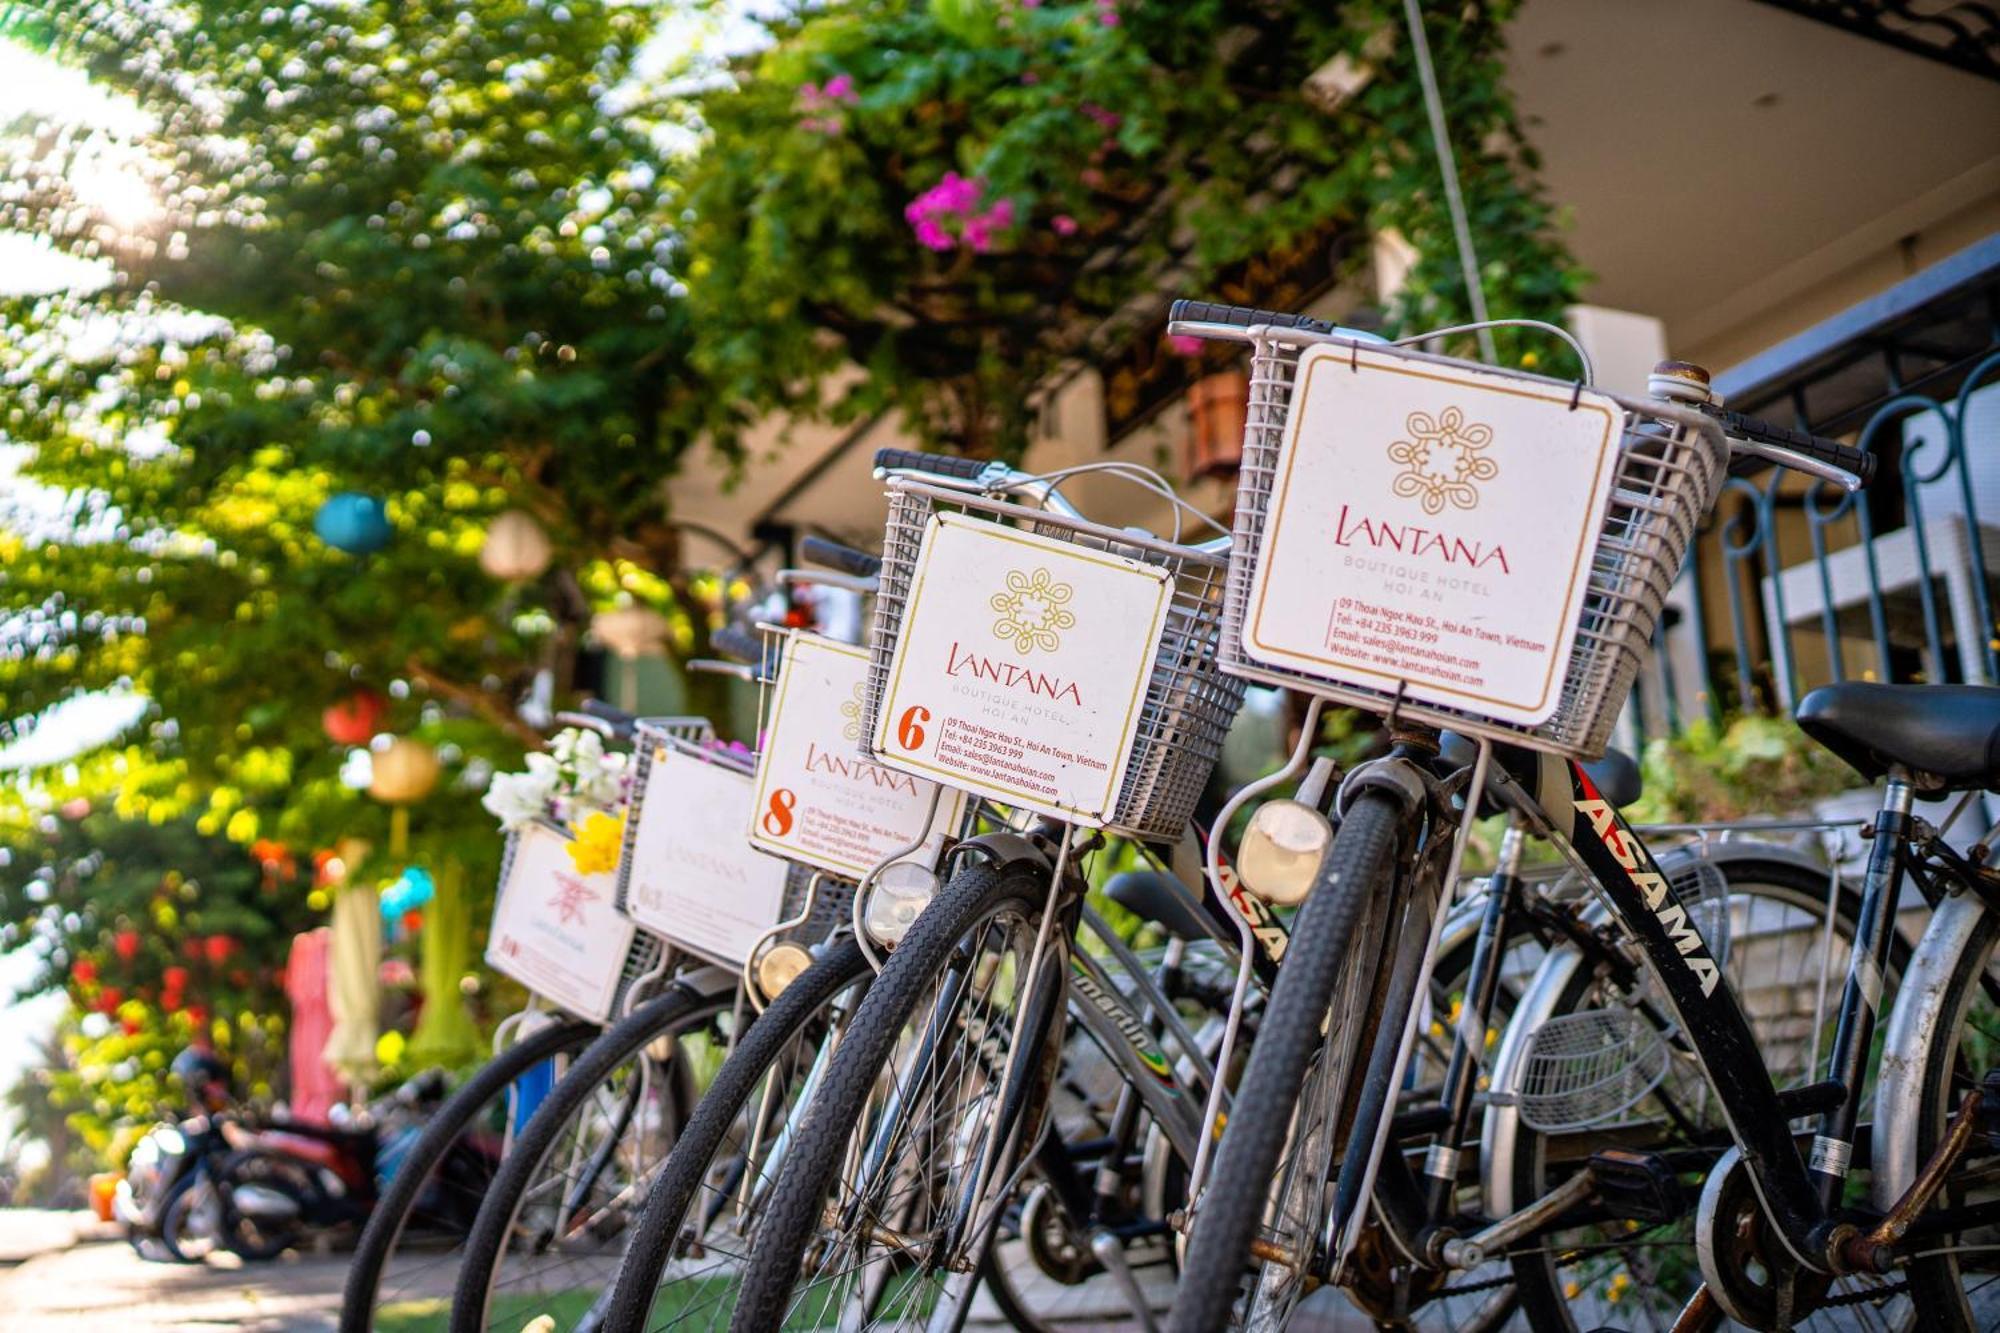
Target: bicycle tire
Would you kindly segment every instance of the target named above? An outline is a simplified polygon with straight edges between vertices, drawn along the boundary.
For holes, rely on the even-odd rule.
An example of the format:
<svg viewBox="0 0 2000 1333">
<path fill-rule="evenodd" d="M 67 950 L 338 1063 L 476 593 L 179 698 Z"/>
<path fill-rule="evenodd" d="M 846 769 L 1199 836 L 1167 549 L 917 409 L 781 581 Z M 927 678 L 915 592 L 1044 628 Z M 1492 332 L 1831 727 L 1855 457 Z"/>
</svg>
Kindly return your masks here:
<svg viewBox="0 0 2000 1333">
<path fill-rule="evenodd" d="M 580 1054 L 516 1137 L 513 1149 L 503 1159 L 477 1215 L 461 1263 L 448 1326 L 452 1333 L 483 1332 L 488 1325 L 493 1287 L 503 1252 L 513 1231 L 523 1197 L 574 1114 L 583 1109 L 604 1079 L 655 1041 L 694 1023 L 705 1022 L 731 1007 L 731 995 L 706 996 L 680 983 L 673 983 L 607 1030 Z"/>
<path fill-rule="evenodd" d="M 436 1171 L 458 1140 L 525 1072 L 545 1060 L 578 1052 L 603 1030 L 597 1024 L 570 1020 L 548 1024 L 502 1050 L 441 1104 L 391 1180 L 372 1212 L 352 1256 L 339 1318 L 338 1333 L 372 1333 L 383 1275 L 407 1227 L 410 1215 Z"/>
<path fill-rule="evenodd" d="M 678 1242 L 685 1218 L 707 1178 L 709 1167 L 768 1071 L 812 1019 L 828 1004 L 873 973 L 859 944 L 849 935 L 829 945 L 809 969 L 794 979 L 749 1027 L 697 1105 L 653 1187 L 627 1247 L 606 1313 L 602 1333 L 639 1333 L 649 1327 L 664 1272 Z"/>
<path fill-rule="evenodd" d="M 1977 1081 L 1986 1070 L 1961 1070 L 1958 1053 L 1961 1037 L 2000 938 L 2000 915 L 1983 911 L 1957 961 L 1937 1008 L 1943 1019 L 1934 1025 L 1923 1058 L 1915 1160 L 1927 1162 L 1940 1144 L 1952 1115 L 1959 1109 L 1957 1097 L 1973 1090 L 1969 1087 L 1954 1089 L 1955 1077 L 1968 1072 Z M 1973 1329 L 1994 1317 L 1990 1289 L 1977 1314 L 1968 1300 L 1957 1254 L 1952 1252 L 1911 1259 L 1905 1267 L 1920 1328 Z M 1949 1180 L 1942 1195 L 1953 1187 Z"/>
<path fill-rule="evenodd" d="M 1003 867 L 980 863 L 956 875 L 919 917 L 893 953 L 854 1017 L 802 1126 L 794 1150 L 781 1171 L 755 1238 L 741 1296 L 730 1325 L 731 1333 L 774 1333 L 785 1325 L 804 1256 L 849 1141 L 908 1020 L 976 922 L 1013 901 L 1032 914 L 1040 909 L 1047 896 L 1048 871 L 1019 861 Z"/>
<path fill-rule="evenodd" d="M 1210 1333 L 1228 1327 L 1242 1286 L 1245 1264 L 1267 1204 L 1267 1186 L 1276 1171 L 1342 963 L 1369 898 L 1394 870 L 1394 854 L 1407 817 L 1401 804 L 1387 792 L 1363 790 L 1346 813 L 1306 903 L 1300 911 L 1216 1156 L 1190 1239 L 1178 1297 L 1169 1326 L 1170 1333 Z M 1341 1037 L 1361 1041 L 1373 1034 L 1353 1033 Z"/>
</svg>

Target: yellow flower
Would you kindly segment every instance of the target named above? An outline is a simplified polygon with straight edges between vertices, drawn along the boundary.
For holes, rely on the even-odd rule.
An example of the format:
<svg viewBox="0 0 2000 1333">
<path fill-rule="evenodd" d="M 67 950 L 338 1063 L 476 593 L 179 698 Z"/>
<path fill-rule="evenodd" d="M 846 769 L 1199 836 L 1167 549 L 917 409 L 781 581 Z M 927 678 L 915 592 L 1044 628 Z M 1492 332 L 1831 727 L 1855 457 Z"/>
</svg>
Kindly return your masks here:
<svg viewBox="0 0 2000 1333">
<path fill-rule="evenodd" d="M 573 829 L 575 837 L 567 849 L 578 873 L 593 874 L 613 871 L 618 867 L 624 835 L 624 818 L 599 811 L 592 813 Z"/>
</svg>

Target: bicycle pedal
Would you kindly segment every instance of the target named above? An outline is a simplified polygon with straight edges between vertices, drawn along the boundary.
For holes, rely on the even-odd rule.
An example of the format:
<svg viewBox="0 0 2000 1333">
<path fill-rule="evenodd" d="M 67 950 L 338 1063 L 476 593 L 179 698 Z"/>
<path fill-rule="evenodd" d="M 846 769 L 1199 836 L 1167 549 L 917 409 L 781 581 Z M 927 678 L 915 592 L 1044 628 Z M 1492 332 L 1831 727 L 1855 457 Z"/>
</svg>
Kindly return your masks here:
<svg viewBox="0 0 2000 1333">
<path fill-rule="evenodd" d="M 1604 1149 L 1591 1155 L 1589 1166 L 1599 1198 L 1611 1216 L 1646 1223 L 1666 1223 L 1684 1215 L 1688 1206 L 1681 1184 L 1662 1156 L 1619 1149 Z"/>
</svg>

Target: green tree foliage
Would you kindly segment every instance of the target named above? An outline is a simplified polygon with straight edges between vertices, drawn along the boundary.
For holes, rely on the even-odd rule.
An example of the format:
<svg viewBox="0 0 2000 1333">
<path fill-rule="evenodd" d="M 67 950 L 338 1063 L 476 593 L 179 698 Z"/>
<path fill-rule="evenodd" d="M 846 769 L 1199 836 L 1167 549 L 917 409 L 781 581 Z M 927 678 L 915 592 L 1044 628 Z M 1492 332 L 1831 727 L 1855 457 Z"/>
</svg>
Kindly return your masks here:
<svg viewBox="0 0 2000 1333">
<path fill-rule="evenodd" d="M 202 834 L 192 820 L 129 820 L 77 801 L 60 813 L 11 820 L 0 828 L 0 951 L 26 947 L 43 964 L 23 993 L 63 990 L 73 1005 L 59 1036 L 63 1058 L 48 1064 L 25 1095 L 43 1117 L 59 1113 L 95 1160 L 114 1160 L 127 1144 L 117 1129 L 172 1109 L 179 1095 L 167 1067 L 197 1032 L 207 1034 L 231 1065 L 239 1095 L 270 1098 L 285 1056 L 284 970 L 291 939 L 318 919 L 307 899 L 312 870 L 272 844 L 258 844 L 264 860 L 219 836 Z"/>
<path fill-rule="evenodd" d="M 124 138 L 40 123 L 14 126 L 10 145 L 24 165 L 0 192 L 0 216 L 109 267 L 103 288 L 15 301 L 0 332 L 5 434 L 34 448 L 31 474 L 73 496 L 71 532 L 3 536 L 12 624 L 0 667 L 0 716 L 23 718 L 80 691 L 128 682 L 151 700 L 166 731 L 154 743 L 199 784 L 232 784 L 245 804 L 314 805 L 341 827 L 372 817 L 330 782 L 341 755 L 319 734 L 320 711 L 355 682 L 395 690 L 388 728 L 455 742 L 459 755 L 508 762 L 533 735 L 513 706 L 538 667 L 565 673 L 592 602 L 571 572 L 609 558 L 622 570 L 682 578 L 659 484 L 687 444 L 706 399 L 684 370 L 673 233 L 660 220 L 666 161 L 649 126 L 653 108 L 626 78 L 651 17 L 643 6 L 503 0 L 268 7 L 211 0 L 9 6 L 9 33 L 38 42 L 136 105 L 148 127 Z M 530 510 L 556 540 L 558 572 L 536 587 L 503 590 L 475 565 L 485 522 L 506 506 Z M 395 531 L 386 550 L 360 558 L 329 548 L 311 529 L 321 503 L 342 490 L 381 496 Z M 441 706 L 483 724 L 443 736 Z M 235 834 L 302 830 L 238 819 Z M 675 582 L 643 585 L 671 602 Z"/>
<path fill-rule="evenodd" d="M 1387 0 L 1328 5 L 1273 5 L 1216 0 L 1171 3 L 856 0 L 797 6 L 775 26 L 775 44 L 740 63 L 700 107 L 708 138 L 687 179 L 690 302 L 699 365 L 729 396 L 769 402 L 809 384 L 852 414 L 895 408 L 931 436 L 978 452 L 1019 450 L 1028 436 L 1034 387 L 1059 367 L 1148 327 L 1169 294 L 1195 295 L 1222 268 L 1336 226 L 1397 230 L 1420 252 L 1391 319 L 1403 331 L 1460 322 L 1470 317 L 1400 5 Z M 1440 11 L 1428 29 L 1494 314 L 1558 319 L 1579 278 L 1561 249 L 1502 80 L 1502 27 L 1516 5 L 1496 0 Z M 1343 69 L 1352 95 L 1334 106 L 1307 86 L 1323 68 Z M 1531 344 L 1503 335 L 1508 357 L 1534 364 Z"/>
</svg>

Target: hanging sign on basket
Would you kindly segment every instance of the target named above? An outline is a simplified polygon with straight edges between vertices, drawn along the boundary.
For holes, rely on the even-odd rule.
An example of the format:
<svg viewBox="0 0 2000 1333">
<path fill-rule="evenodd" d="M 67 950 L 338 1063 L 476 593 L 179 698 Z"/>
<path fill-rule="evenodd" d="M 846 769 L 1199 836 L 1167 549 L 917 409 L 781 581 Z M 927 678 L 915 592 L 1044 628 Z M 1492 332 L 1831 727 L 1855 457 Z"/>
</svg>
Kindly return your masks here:
<svg viewBox="0 0 2000 1333">
<path fill-rule="evenodd" d="M 1519 725 L 1539 725 L 1556 710 L 1617 464 L 1624 414 L 1615 401 L 1600 393 L 1375 352 L 1320 345 L 1302 355 L 1243 627 L 1243 652 L 1251 659 L 1339 684 L 1390 692 Z"/>
<path fill-rule="evenodd" d="M 605 1022 L 634 938 L 634 924 L 616 910 L 614 873 L 581 874 L 574 868 L 565 834 L 544 825 L 528 824 L 517 835 L 497 897 L 486 954 L 486 963 L 581 1019 Z"/>
<path fill-rule="evenodd" d="M 749 835 L 752 843 L 768 851 L 855 880 L 889 857 L 928 837 L 930 843 L 917 858 L 933 864 L 943 836 L 958 825 L 965 793 L 872 762 L 860 754 L 869 653 L 864 649 L 815 635 L 794 634 L 787 644 L 758 765 L 756 790 Z"/>
<path fill-rule="evenodd" d="M 626 910 L 639 925 L 706 956 L 739 966 L 766 932 L 782 919 L 787 866 L 749 847 L 741 836 L 751 813 L 752 777 L 667 746 L 655 748 L 644 788 L 637 802 L 637 824 L 627 859 Z"/>
<path fill-rule="evenodd" d="M 943 512 L 928 519 L 870 747 L 881 762 L 1016 806 L 1089 825 L 1103 825 L 1114 811 L 1172 595 L 1172 575 L 1163 568 L 988 521 Z"/>
</svg>

